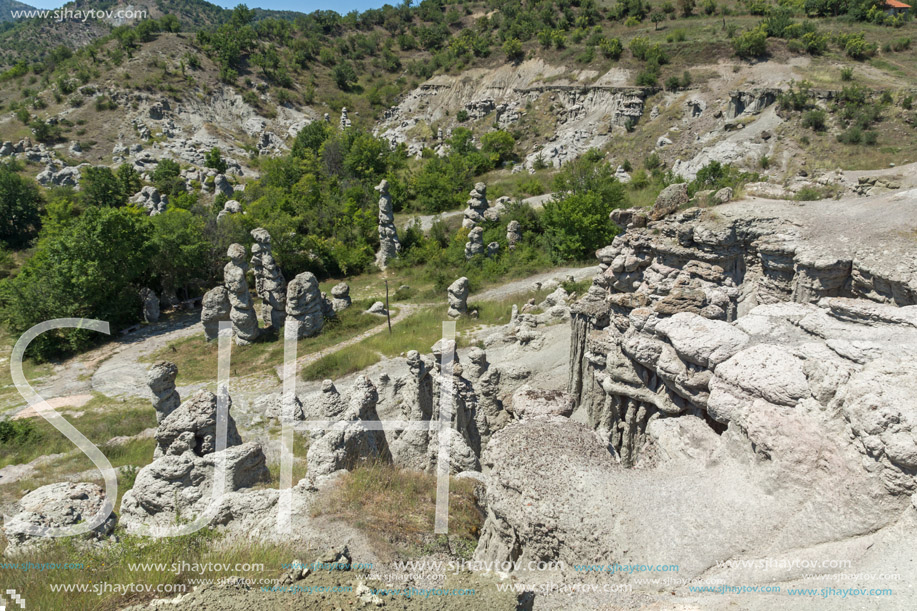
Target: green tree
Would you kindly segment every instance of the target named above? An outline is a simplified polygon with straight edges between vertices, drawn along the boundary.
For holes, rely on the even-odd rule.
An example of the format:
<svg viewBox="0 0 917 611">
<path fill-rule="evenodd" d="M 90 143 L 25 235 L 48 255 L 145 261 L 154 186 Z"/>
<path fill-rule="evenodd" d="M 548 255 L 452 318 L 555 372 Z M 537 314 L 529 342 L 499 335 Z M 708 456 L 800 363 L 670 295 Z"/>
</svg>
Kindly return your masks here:
<svg viewBox="0 0 917 611">
<path fill-rule="evenodd" d="M 158 162 L 156 167 L 150 176 L 152 184 L 163 194 L 172 195 L 181 192 L 185 190 L 184 183 L 180 176 L 180 166 L 176 161 L 166 158 L 161 158 Z"/>
<path fill-rule="evenodd" d="M 305 151 L 310 151 L 317 155 L 322 145 L 330 136 L 332 132 L 331 126 L 327 122 L 321 121 L 313 121 L 301 129 L 297 134 L 292 146 L 291 152 L 293 156 L 302 159 L 305 155 Z"/>
<path fill-rule="evenodd" d="M 695 0 L 678 0 L 678 4 L 684 17 L 692 17 L 696 4 Z"/>
<path fill-rule="evenodd" d="M 214 169 L 219 173 L 225 173 L 227 169 L 227 163 L 222 159 L 221 150 L 217 147 L 213 147 L 205 156 L 205 166 L 209 168 Z"/>
<path fill-rule="evenodd" d="M 332 71 L 332 76 L 339 89 L 343 91 L 349 91 L 357 83 L 358 79 L 357 75 L 353 66 L 350 62 L 342 61 L 337 64 Z"/>
<path fill-rule="evenodd" d="M 169 293 L 183 291 L 187 296 L 188 289 L 207 282 L 209 269 L 211 245 L 204 236 L 204 222 L 202 218 L 182 209 L 171 207 L 165 213 L 150 217 L 153 229 L 150 245 L 150 278 L 158 282 L 161 289 Z"/>
<path fill-rule="evenodd" d="M 102 166 L 84 168 L 82 172 L 80 182 L 82 203 L 87 207 L 119 207 L 126 204 L 128 196 L 123 190 L 123 186 L 110 168 Z"/>
<path fill-rule="evenodd" d="M 762 56 L 767 52 L 767 43 L 766 45 L 767 34 L 763 27 L 760 26 L 745 32 L 733 39 L 733 46 L 736 55 L 743 58 L 754 58 Z"/>
<path fill-rule="evenodd" d="M 512 135 L 505 131 L 501 130 L 485 133 L 481 138 L 481 152 L 489 156 L 492 166 L 495 167 L 501 163 L 512 158 L 515 145 L 515 140 Z"/>
<path fill-rule="evenodd" d="M 116 175 L 121 191 L 127 198 L 139 191 L 142 185 L 139 173 L 134 169 L 132 165 L 124 163 L 119 166 Z"/>
<path fill-rule="evenodd" d="M 11 167 L 7 164 L 0 164 L 0 242 L 10 248 L 21 248 L 27 245 L 38 233 L 40 226 L 40 211 L 42 204 L 42 199 L 36 184 L 32 180 L 22 177 Z"/>
<path fill-rule="evenodd" d="M 524 50 L 521 41 L 517 38 L 508 38 L 503 44 L 502 49 L 508 60 L 512 62 L 518 62 L 524 59 Z"/>
<path fill-rule="evenodd" d="M 2 315 L 14 333 L 21 333 L 38 323 L 60 317 L 92 318 L 107 321 L 116 328 L 137 321 L 141 312 L 138 291 L 148 264 L 151 226 L 147 217 L 129 208 L 97 208 L 89 208 L 74 222 L 52 237 L 41 239 L 35 252 L 16 277 L 2 284 L 0 301 L 3 305 Z M 38 359 L 56 358 L 67 352 L 84 349 L 103 336 L 91 331 L 67 329 L 42 334 L 30 345 L 29 352 Z"/>
</svg>

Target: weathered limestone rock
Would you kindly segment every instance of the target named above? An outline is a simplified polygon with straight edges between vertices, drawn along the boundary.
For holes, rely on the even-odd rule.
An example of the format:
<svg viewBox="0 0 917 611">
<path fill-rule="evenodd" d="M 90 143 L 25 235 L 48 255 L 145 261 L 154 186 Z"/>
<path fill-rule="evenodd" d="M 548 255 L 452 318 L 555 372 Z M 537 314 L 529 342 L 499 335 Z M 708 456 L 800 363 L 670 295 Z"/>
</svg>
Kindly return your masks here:
<svg viewBox="0 0 917 611">
<path fill-rule="evenodd" d="M 142 304 L 142 310 L 144 321 L 148 323 L 153 323 L 158 321 L 160 316 L 160 310 L 159 297 L 150 289 L 145 287 L 140 290 L 140 296 Z"/>
<path fill-rule="evenodd" d="M 723 204 L 727 203 L 732 200 L 733 196 L 733 191 L 731 187 L 726 187 L 716 191 L 713 196 L 713 200 L 715 204 Z"/>
<path fill-rule="evenodd" d="M 351 127 L 352 123 L 348 116 L 348 111 L 346 107 L 342 107 L 341 112 L 339 124 L 339 128 L 342 130 Z"/>
<path fill-rule="evenodd" d="M 522 236 L 520 222 L 513 220 L 507 224 L 507 232 L 506 236 L 508 244 L 508 248 L 511 250 L 515 249 L 516 245 L 522 241 Z"/>
<path fill-rule="evenodd" d="M 664 188 L 657 198 L 650 214 L 650 220 L 657 221 L 674 212 L 682 205 L 688 202 L 687 183 L 676 183 Z"/>
<path fill-rule="evenodd" d="M 500 246 L 498 242 L 494 241 L 489 243 L 488 244 L 486 250 L 487 257 L 492 258 L 497 257 L 499 254 Z"/>
<path fill-rule="evenodd" d="M 225 202 L 222 210 L 217 214 L 217 222 L 218 222 L 228 215 L 241 214 L 243 213 L 242 207 L 240 202 L 231 198 Z"/>
<path fill-rule="evenodd" d="M 507 409 L 517 419 L 532 418 L 542 416 L 561 416 L 568 417 L 572 414 L 575 404 L 573 397 L 562 391 L 538 389 L 524 386 L 514 393 Z"/>
<path fill-rule="evenodd" d="M 381 194 L 378 202 L 379 210 L 379 235 L 380 245 L 376 257 L 376 264 L 380 269 L 384 270 L 390 260 L 396 257 L 401 250 L 401 246 L 394 223 L 394 215 L 391 197 L 388 191 L 388 181 L 383 179 L 375 188 Z"/>
<path fill-rule="evenodd" d="M 449 308 L 447 314 L 452 318 L 457 318 L 467 313 L 467 300 L 469 293 L 469 280 L 465 277 L 461 277 L 451 284 L 448 288 L 448 296 Z"/>
<path fill-rule="evenodd" d="M 465 258 L 470 259 L 477 255 L 482 255 L 485 253 L 485 249 L 483 241 L 483 234 L 484 230 L 480 227 L 475 227 L 468 233 L 468 241 L 465 246 Z"/>
<path fill-rule="evenodd" d="M 489 204 L 486 197 L 486 184 L 482 182 L 477 182 L 470 194 L 470 198 L 467 203 L 468 205 L 465 210 L 462 226 L 465 228 L 473 228 L 485 221 L 485 214 L 489 208 Z"/>
<path fill-rule="evenodd" d="M 261 312 L 261 319 L 265 326 L 277 329 L 282 329 L 286 316 L 285 308 L 286 302 L 286 282 L 272 255 L 271 244 L 271 237 L 267 231 L 262 228 L 257 228 L 250 233 L 256 242 L 252 245 L 252 254 L 251 264 L 255 281 L 255 292 L 262 299 Z"/>
<path fill-rule="evenodd" d="M 128 533 L 145 533 L 174 528 L 179 520 L 191 520 L 204 515 L 210 505 L 219 465 L 225 466 L 223 494 L 232 493 L 269 479 L 263 451 L 258 443 L 242 443 L 232 416 L 228 414 L 226 448 L 217 452 L 217 396 L 202 389 L 161 421 L 156 433 L 155 460 L 138 472 L 133 488 L 124 494 L 121 505 L 121 521 Z M 224 524 L 241 514 L 238 507 L 252 505 L 229 495 L 220 499 L 210 515 L 209 525 Z M 231 408 L 231 399 L 227 396 L 227 408 Z M 259 494 L 253 491 L 251 501 Z"/>
<path fill-rule="evenodd" d="M 231 308 L 230 314 L 235 342 L 239 345 L 246 345 L 251 343 L 258 337 L 259 331 L 257 318 L 255 314 L 251 297 L 246 277 L 247 265 L 245 261 L 245 249 L 239 244 L 232 244 L 227 251 L 230 261 L 224 268 L 224 280 Z"/>
<path fill-rule="evenodd" d="M 348 308 L 353 304 L 349 293 L 350 287 L 345 281 L 340 283 L 331 288 L 332 301 L 331 299 L 332 306 L 335 312 L 339 312 Z"/>
<path fill-rule="evenodd" d="M 218 337 L 219 325 L 219 321 L 230 321 L 231 306 L 227 289 L 222 286 L 218 286 L 205 293 L 202 299 L 201 321 L 205 331 L 206 340 L 213 340 Z"/>
<path fill-rule="evenodd" d="M 3 523 L 3 531 L 8 543 L 3 555 L 10 557 L 35 552 L 41 545 L 56 540 L 51 538 L 39 536 L 28 531 L 32 528 L 56 528 L 74 526 L 91 518 L 98 512 L 105 502 L 104 489 L 95 484 L 82 482 L 76 483 L 64 482 L 42 486 L 28 493 L 15 504 L 17 513 Z M 108 537 L 114 530 L 118 518 L 112 511 L 106 520 L 89 533 L 89 539 L 100 539 Z"/>
<path fill-rule="evenodd" d="M 175 381 L 179 370 L 175 364 L 165 361 L 161 361 L 154 364 L 147 373 L 147 382 L 152 394 L 152 403 L 156 412 L 157 422 L 161 423 L 163 419 L 172 413 L 180 404 L 180 397 L 176 389 Z"/>
<path fill-rule="evenodd" d="M 129 201 L 145 209 L 151 217 L 166 211 L 168 207 L 168 196 L 160 193 L 156 187 L 152 186 L 144 186 L 140 191 L 131 197 Z"/>
<path fill-rule="evenodd" d="M 431 421 L 434 411 L 433 380 L 430 370 L 417 350 L 410 350 L 406 356 L 408 373 L 393 381 L 391 395 L 395 404 L 395 411 L 403 420 L 418 421 Z M 402 467 L 424 471 L 428 468 L 428 450 L 431 431 L 421 430 L 394 431 L 389 445 L 394 464 Z"/>
<path fill-rule="evenodd" d="M 297 326 L 297 337 L 300 339 L 314 336 L 321 332 L 324 324 L 324 317 L 322 309 L 323 302 L 316 277 L 310 272 L 303 272 L 298 275 L 288 284 L 286 299 L 286 315 L 295 319 Z"/>
<path fill-rule="evenodd" d="M 372 314 L 383 316 L 387 315 L 387 311 L 384 303 L 380 301 L 375 301 L 366 311 L 367 313 Z"/>
<path fill-rule="evenodd" d="M 327 431 L 311 443 L 307 456 L 308 472 L 307 476 L 314 486 L 318 487 L 329 476 L 342 469 L 351 470 L 364 461 L 380 460 L 390 462 L 391 456 L 384 432 L 380 430 L 370 430 L 361 423 L 368 421 L 379 421 L 376 406 L 378 399 L 377 389 L 366 376 L 361 376 L 356 382 L 350 393 L 346 409 L 341 412 L 339 418 L 346 423 L 342 428 Z"/>
</svg>

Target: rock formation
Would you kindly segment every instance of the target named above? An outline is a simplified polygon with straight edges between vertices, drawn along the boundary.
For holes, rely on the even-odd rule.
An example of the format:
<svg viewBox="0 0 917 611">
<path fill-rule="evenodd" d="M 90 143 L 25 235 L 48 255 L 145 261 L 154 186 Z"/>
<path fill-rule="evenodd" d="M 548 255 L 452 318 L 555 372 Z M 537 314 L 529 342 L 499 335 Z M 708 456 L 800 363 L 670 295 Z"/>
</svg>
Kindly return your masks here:
<svg viewBox="0 0 917 611">
<path fill-rule="evenodd" d="M 483 228 L 479 227 L 475 227 L 469 232 L 467 241 L 465 247 L 465 258 L 470 259 L 477 255 L 482 255 L 485 253 L 485 249 L 483 241 Z"/>
<path fill-rule="evenodd" d="M 156 187 L 152 186 L 144 186 L 141 190 L 130 198 L 130 202 L 144 208 L 149 215 L 152 216 L 165 212 L 168 207 L 168 196 L 160 193 Z"/>
<path fill-rule="evenodd" d="M 380 301 L 375 301 L 366 311 L 367 313 L 372 314 L 384 316 L 387 314 L 387 311 L 384 303 Z"/>
<path fill-rule="evenodd" d="M 469 293 L 469 280 L 465 277 L 461 277 L 451 284 L 448 288 L 448 298 L 449 308 L 447 313 L 450 318 L 457 318 L 467 313 L 467 300 Z"/>
<path fill-rule="evenodd" d="M 332 287 L 331 291 L 332 299 L 331 301 L 334 312 L 339 312 L 348 308 L 353 304 L 349 292 L 349 285 L 345 282 L 341 282 Z"/>
<path fill-rule="evenodd" d="M 324 315 L 322 310 L 323 302 L 317 279 L 311 272 L 303 272 L 295 277 L 287 286 L 286 305 L 286 313 L 288 317 L 292 317 L 297 323 L 297 337 L 300 339 L 314 336 L 321 332 L 324 324 Z"/>
<path fill-rule="evenodd" d="M 142 304 L 142 313 L 145 322 L 150 323 L 158 322 L 160 315 L 160 308 L 159 297 L 150 289 L 144 286 L 139 293 Z"/>
<path fill-rule="evenodd" d="M 492 258 L 499 256 L 500 247 L 499 243 L 495 241 L 492 242 L 488 243 L 486 249 L 486 253 L 487 257 Z"/>
<path fill-rule="evenodd" d="M 205 334 L 207 341 L 218 338 L 219 322 L 230 320 L 231 306 L 227 289 L 222 286 L 218 286 L 205 293 L 202 299 L 201 321 L 204 328 Z"/>
<path fill-rule="evenodd" d="M 58 528 L 78 525 L 94 516 L 100 509 L 105 501 L 104 489 L 96 484 L 83 482 L 77 483 L 63 482 L 42 486 L 28 493 L 15 504 L 16 512 L 10 519 L 3 521 L 3 531 L 8 543 L 3 555 L 12 557 L 35 553 L 42 543 L 51 543 L 54 539 L 39 536 L 28 532 L 34 528 Z M 87 535 L 89 539 L 98 539 L 107 538 L 113 531 L 117 522 L 115 514 L 111 513 L 108 518 Z"/>
<path fill-rule="evenodd" d="M 656 221 L 678 210 L 679 207 L 688 202 L 687 183 L 675 183 L 662 190 L 655 202 L 650 214 L 650 219 Z"/>
<path fill-rule="evenodd" d="M 515 249 L 516 245 L 522 241 L 522 236 L 520 222 L 513 220 L 507 224 L 507 232 L 506 236 L 509 250 Z"/>
<path fill-rule="evenodd" d="M 470 193 L 470 197 L 467 203 L 468 205 L 465 210 L 462 225 L 465 228 L 472 228 L 483 222 L 485 219 L 484 213 L 488 210 L 489 204 L 486 197 L 486 184 L 482 182 L 477 182 Z"/>
<path fill-rule="evenodd" d="M 255 292 L 262 299 L 261 310 L 261 319 L 265 326 L 278 330 L 282 329 L 286 316 L 285 308 L 286 300 L 286 282 L 272 255 L 271 244 L 271 237 L 267 231 L 262 228 L 257 228 L 250 233 L 256 242 L 252 245 L 252 253 L 251 265 L 255 281 Z"/>
<path fill-rule="evenodd" d="M 376 409 L 378 395 L 375 385 L 365 376 L 361 376 L 356 382 L 350 392 L 348 401 L 344 403 L 340 396 L 334 397 L 338 405 L 327 408 L 329 413 L 338 413 L 337 419 L 346 424 L 339 428 L 325 431 L 311 442 L 307 456 L 308 478 L 317 487 L 321 485 L 322 480 L 341 470 L 351 470 L 363 462 L 377 460 L 392 462 L 384 431 L 368 429 L 363 423 L 380 421 Z M 332 394 L 330 390 L 325 395 Z"/>
<path fill-rule="evenodd" d="M 156 413 L 157 422 L 161 423 L 163 419 L 172 413 L 180 404 L 180 397 L 176 389 L 175 382 L 178 370 L 175 364 L 165 361 L 161 361 L 154 364 L 147 373 L 147 382 L 152 394 L 152 403 Z"/>
<path fill-rule="evenodd" d="M 640 227 L 635 222 L 608 247 L 597 252 L 603 272 L 573 308 L 569 392 L 577 406 L 571 420 L 557 415 L 527 415 L 493 435 L 481 463 L 489 473 L 482 501 L 488 513 L 475 557 L 476 561 L 548 559 L 570 563 L 582 557 L 636 559 L 667 549 L 679 566 L 679 578 L 694 578 L 724 559 L 799 556 L 807 550 L 851 550 L 850 544 L 884 529 L 896 540 L 902 510 L 911 511 L 917 483 L 917 429 L 910 406 L 917 389 L 914 365 L 917 347 L 917 287 L 912 244 L 896 232 L 901 223 L 917 221 L 917 214 L 905 199 L 892 195 L 869 202 L 834 202 L 830 209 L 793 202 L 734 202 L 717 207 L 715 215 L 692 209 Z M 715 516 L 718 537 L 697 537 L 697 515 Z M 672 507 L 663 529 L 651 507 Z M 557 461 L 559 455 L 575 456 L 577 478 L 569 477 L 571 461 Z M 544 507 L 567 507 L 572 511 L 549 513 Z M 802 577 L 789 571 L 783 579 Z"/>
<path fill-rule="evenodd" d="M 339 128 L 342 130 L 351 127 L 352 123 L 348 116 L 348 111 L 346 107 L 341 107 L 341 113 L 339 123 Z"/>
<path fill-rule="evenodd" d="M 380 246 L 376 256 L 376 265 L 383 270 L 387 267 L 388 262 L 397 256 L 401 249 L 401 245 L 398 239 L 397 231 L 394 222 L 394 215 L 391 197 L 388 191 L 388 181 L 384 179 L 374 189 L 380 192 L 378 226 Z"/>
<path fill-rule="evenodd" d="M 245 261 L 245 249 L 239 244 L 232 244 L 227 251 L 227 256 L 231 259 L 224 268 L 224 282 L 231 307 L 230 318 L 232 323 L 235 342 L 239 345 L 246 345 L 251 343 L 258 337 L 259 329 L 246 277 L 247 265 Z"/>
<path fill-rule="evenodd" d="M 261 445 L 252 442 L 242 443 L 232 416 L 228 415 L 226 449 L 217 452 L 217 396 L 202 389 L 161 421 L 157 430 L 154 461 L 138 472 L 133 488 L 124 494 L 121 505 L 121 521 L 129 533 L 140 533 L 168 529 L 176 526 L 179 520 L 188 521 L 204 515 L 210 505 L 218 464 L 225 464 L 224 493 L 232 493 L 268 479 L 269 475 Z M 226 523 L 229 518 L 227 505 L 232 505 L 230 498 L 224 496 L 213 509 L 209 524 Z"/>
<path fill-rule="evenodd" d="M 221 209 L 217 216 L 217 222 L 218 222 L 228 215 L 240 214 L 243 213 L 240 201 L 231 199 L 225 202 L 223 209 Z"/>
</svg>

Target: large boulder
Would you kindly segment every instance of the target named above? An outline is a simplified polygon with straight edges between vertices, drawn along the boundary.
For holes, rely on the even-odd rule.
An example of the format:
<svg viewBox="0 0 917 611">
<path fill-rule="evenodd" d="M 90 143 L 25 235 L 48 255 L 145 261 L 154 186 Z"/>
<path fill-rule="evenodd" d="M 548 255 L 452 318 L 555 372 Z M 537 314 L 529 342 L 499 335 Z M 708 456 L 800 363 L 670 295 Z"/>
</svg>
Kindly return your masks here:
<svg viewBox="0 0 917 611">
<path fill-rule="evenodd" d="M 678 208 L 689 201 L 686 183 L 675 183 L 667 187 L 661 191 L 656 200 L 650 214 L 650 220 L 656 221 L 661 219 L 678 210 Z"/>
<path fill-rule="evenodd" d="M 105 502 L 104 490 L 96 484 L 82 482 L 78 483 L 62 482 L 43 486 L 25 495 L 16 505 L 18 512 L 3 524 L 3 530 L 8 543 L 4 555 L 11 556 L 34 552 L 41 543 L 54 540 L 29 531 L 38 528 L 58 528 L 74 526 L 91 518 L 98 512 Z M 116 514 L 112 513 L 103 522 L 89 533 L 90 539 L 101 539 L 111 534 L 117 522 Z"/>
</svg>

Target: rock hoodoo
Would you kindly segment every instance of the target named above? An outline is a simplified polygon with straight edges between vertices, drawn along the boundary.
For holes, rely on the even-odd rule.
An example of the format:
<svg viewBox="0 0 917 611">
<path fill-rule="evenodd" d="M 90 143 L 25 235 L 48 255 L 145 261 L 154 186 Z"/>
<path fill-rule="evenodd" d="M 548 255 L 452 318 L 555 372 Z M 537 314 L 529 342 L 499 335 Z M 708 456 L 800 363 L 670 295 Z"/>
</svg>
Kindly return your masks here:
<svg viewBox="0 0 917 611">
<path fill-rule="evenodd" d="M 180 404 L 180 397 L 176 389 L 175 381 L 177 376 L 178 370 L 175 364 L 165 361 L 161 361 L 154 364 L 147 373 L 147 382 L 152 394 L 152 403 L 156 412 L 157 422 L 160 422 L 174 411 Z"/>
<path fill-rule="evenodd" d="M 466 242 L 464 251 L 466 260 L 478 255 L 483 255 L 485 252 L 485 247 L 483 241 L 483 236 L 484 230 L 480 227 L 475 227 L 468 233 L 468 241 Z"/>
<path fill-rule="evenodd" d="M 515 249 L 516 245 L 522 241 L 522 236 L 520 222 L 513 220 L 507 224 L 507 232 L 506 236 L 509 250 Z"/>
<path fill-rule="evenodd" d="M 285 308 L 286 298 L 286 282 L 272 255 L 271 244 L 271 237 L 267 231 L 262 228 L 257 228 L 250 233 L 256 242 L 252 245 L 252 254 L 251 265 L 255 281 L 255 292 L 262 299 L 261 310 L 261 319 L 265 326 L 278 330 L 282 329 L 286 316 Z"/>
<path fill-rule="evenodd" d="M 465 277 L 461 277 L 451 284 L 448 288 L 448 304 L 449 302 L 448 317 L 457 318 L 467 313 L 467 300 L 469 293 L 469 280 Z"/>
<path fill-rule="evenodd" d="M 259 329 L 246 277 L 247 265 L 245 261 L 245 249 L 239 244 L 232 244 L 227 251 L 230 261 L 224 268 L 224 282 L 231 307 L 230 318 L 232 323 L 235 342 L 239 345 L 246 345 L 251 343 L 258 337 Z"/>
<path fill-rule="evenodd" d="M 227 289 L 223 286 L 218 286 L 205 293 L 202 299 L 201 321 L 204 328 L 205 334 L 207 340 L 213 340 L 218 337 L 219 325 L 220 321 L 230 321 L 231 306 Z"/>
<path fill-rule="evenodd" d="M 482 182 L 477 182 L 470 193 L 470 197 L 467 203 L 468 205 L 465 210 L 462 225 L 465 228 L 473 228 L 485 220 L 485 213 L 487 212 L 489 205 L 486 195 L 486 184 Z"/>
<path fill-rule="evenodd" d="M 332 287 L 331 292 L 332 299 L 331 300 L 332 307 L 335 312 L 339 312 L 348 308 L 353 304 L 349 294 L 350 288 L 346 282 L 342 282 Z"/>
<path fill-rule="evenodd" d="M 295 277 L 288 285 L 286 299 L 286 315 L 295 319 L 298 326 L 297 337 L 300 339 L 314 336 L 321 332 L 324 324 L 323 302 L 317 279 L 311 272 L 303 272 Z"/>
<path fill-rule="evenodd" d="M 153 290 L 146 287 L 140 290 L 140 296 L 142 304 L 142 313 L 145 322 L 150 323 L 158 322 L 160 315 L 160 305 L 159 298 Z"/>
<path fill-rule="evenodd" d="M 394 215 L 391 197 L 388 191 L 388 181 L 384 179 L 374 189 L 380 192 L 378 226 L 380 245 L 376 257 L 376 265 L 383 270 L 387 267 L 388 262 L 397 256 L 401 249 L 401 245 L 398 239 L 397 231 L 394 222 Z"/>
</svg>

